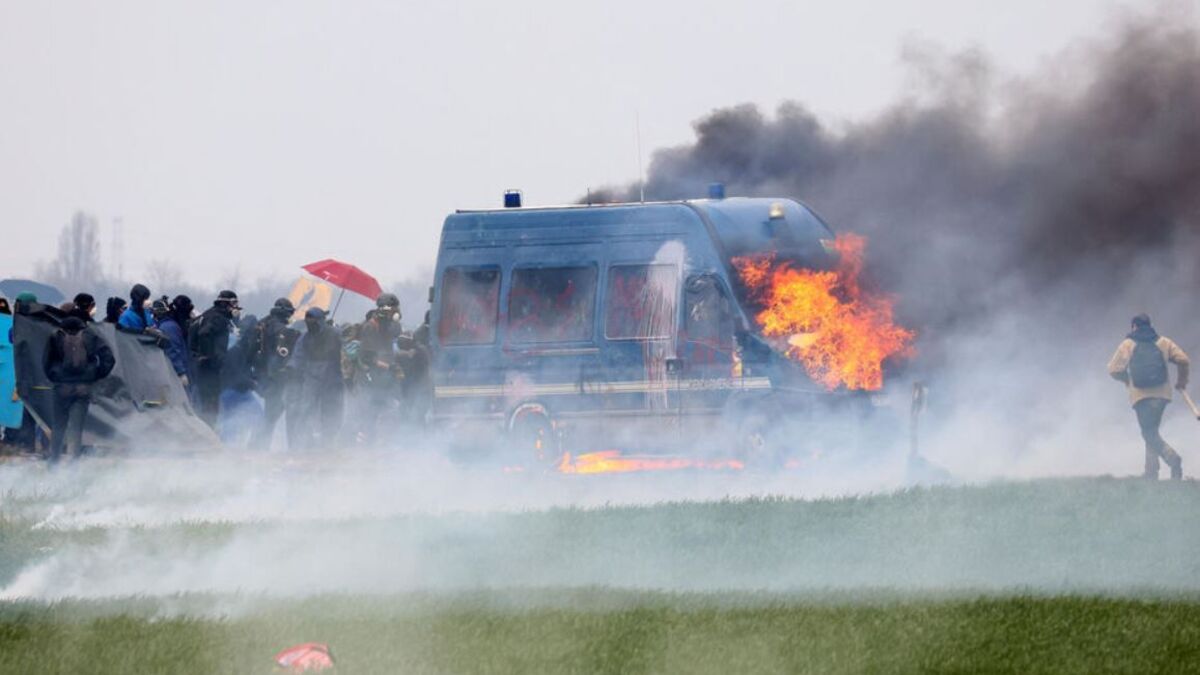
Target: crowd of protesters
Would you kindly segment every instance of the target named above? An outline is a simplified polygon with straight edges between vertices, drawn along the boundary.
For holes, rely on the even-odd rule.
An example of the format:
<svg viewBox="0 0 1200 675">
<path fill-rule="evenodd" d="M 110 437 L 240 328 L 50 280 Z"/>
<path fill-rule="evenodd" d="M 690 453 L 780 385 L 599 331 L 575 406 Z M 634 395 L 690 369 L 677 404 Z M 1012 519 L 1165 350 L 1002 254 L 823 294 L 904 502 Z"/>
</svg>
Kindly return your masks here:
<svg viewBox="0 0 1200 675">
<path fill-rule="evenodd" d="M 222 290 L 209 307 L 200 313 L 186 294 L 156 299 L 144 284 L 135 284 L 127 299 L 114 297 L 107 300 L 102 321 L 113 324 L 116 331 L 148 335 L 161 348 L 199 418 L 212 427 L 226 445 L 246 448 L 304 450 L 355 445 L 386 446 L 395 442 L 402 427 L 424 425 L 431 403 L 427 323 L 411 333 L 402 329 L 398 297 L 384 292 L 361 323 L 335 326 L 324 310 L 311 307 L 300 317 L 289 298 L 279 298 L 263 320 L 243 313 L 234 290 Z M 45 348 L 44 372 L 54 387 L 56 405 L 48 458 L 55 462 L 64 453 L 79 455 L 92 385 L 108 376 L 115 364 L 113 349 L 92 327 L 97 310 L 96 300 L 85 292 L 58 308 L 63 316 Z M 17 298 L 17 309 L 37 302 L 36 297 L 26 294 Z"/>
</svg>

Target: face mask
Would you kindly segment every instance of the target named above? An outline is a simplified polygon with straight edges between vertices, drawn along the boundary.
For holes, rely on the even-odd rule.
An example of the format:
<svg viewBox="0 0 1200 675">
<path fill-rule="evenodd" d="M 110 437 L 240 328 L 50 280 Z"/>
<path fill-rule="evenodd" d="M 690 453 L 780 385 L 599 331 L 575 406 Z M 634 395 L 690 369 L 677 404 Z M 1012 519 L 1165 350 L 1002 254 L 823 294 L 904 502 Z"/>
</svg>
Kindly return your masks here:
<svg viewBox="0 0 1200 675">
<path fill-rule="evenodd" d="M 322 323 L 318 321 L 306 320 L 306 324 L 308 332 L 313 333 L 319 333 L 322 328 Z"/>
</svg>

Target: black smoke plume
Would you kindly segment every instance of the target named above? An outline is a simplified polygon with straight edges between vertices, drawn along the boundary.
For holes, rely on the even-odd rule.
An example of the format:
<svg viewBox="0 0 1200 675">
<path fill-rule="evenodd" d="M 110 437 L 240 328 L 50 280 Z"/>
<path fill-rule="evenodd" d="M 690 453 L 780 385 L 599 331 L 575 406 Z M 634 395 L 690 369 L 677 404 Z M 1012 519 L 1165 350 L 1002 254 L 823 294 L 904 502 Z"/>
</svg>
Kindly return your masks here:
<svg viewBox="0 0 1200 675">
<path fill-rule="evenodd" d="M 869 236 L 868 263 L 878 285 L 897 293 L 899 317 L 925 333 L 944 331 L 1065 286 L 1086 288 L 1097 301 L 1120 294 L 1138 268 L 1156 254 L 1181 286 L 1195 285 L 1200 213 L 1200 42 L 1194 20 L 1173 11 L 1125 18 L 1104 39 L 1075 47 L 1026 80 L 1006 80 L 976 51 L 949 56 L 919 47 L 905 50 L 916 82 L 902 99 L 872 118 L 835 126 L 821 121 L 800 102 L 785 103 L 770 117 L 751 104 L 720 109 L 695 123 L 695 142 L 655 152 L 644 188 L 648 200 L 702 197 L 709 181 L 724 181 L 729 195 L 800 197 L 835 227 Z M 611 200 L 636 200 L 637 186 L 609 191 Z"/>
</svg>

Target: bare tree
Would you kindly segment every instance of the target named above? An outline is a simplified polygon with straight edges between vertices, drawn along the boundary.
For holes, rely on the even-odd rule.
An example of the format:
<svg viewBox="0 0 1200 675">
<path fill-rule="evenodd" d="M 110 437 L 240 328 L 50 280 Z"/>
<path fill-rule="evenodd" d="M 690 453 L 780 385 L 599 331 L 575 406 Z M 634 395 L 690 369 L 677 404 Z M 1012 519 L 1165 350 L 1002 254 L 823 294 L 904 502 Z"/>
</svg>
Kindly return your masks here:
<svg viewBox="0 0 1200 675">
<path fill-rule="evenodd" d="M 232 290 L 236 293 L 241 284 L 242 274 L 241 264 L 237 264 L 227 270 L 225 274 L 219 281 L 219 285 L 222 290 Z"/>
<path fill-rule="evenodd" d="M 183 286 L 183 277 L 177 265 L 168 259 L 152 259 L 146 266 L 146 277 L 153 292 L 157 294 L 165 294 L 170 293 Z"/>
<path fill-rule="evenodd" d="M 55 260 L 39 264 L 36 268 L 38 276 L 48 282 L 58 286 L 68 294 L 74 290 L 93 287 L 102 282 L 103 273 L 100 250 L 97 220 L 91 215 L 80 211 L 75 213 L 71 220 L 60 232 L 58 244 L 58 255 Z"/>
</svg>

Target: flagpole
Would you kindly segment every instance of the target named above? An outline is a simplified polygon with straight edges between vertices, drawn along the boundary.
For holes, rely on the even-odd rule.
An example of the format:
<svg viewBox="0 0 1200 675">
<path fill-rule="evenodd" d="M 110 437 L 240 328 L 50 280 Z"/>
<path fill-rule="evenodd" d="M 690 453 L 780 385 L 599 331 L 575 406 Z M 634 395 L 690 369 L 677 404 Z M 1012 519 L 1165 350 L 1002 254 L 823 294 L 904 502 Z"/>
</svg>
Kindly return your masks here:
<svg viewBox="0 0 1200 675">
<path fill-rule="evenodd" d="M 340 291 L 339 295 L 329 319 L 331 322 L 336 314 L 337 310 L 344 295 L 346 291 L 343 287 Z"/>
</svg>

